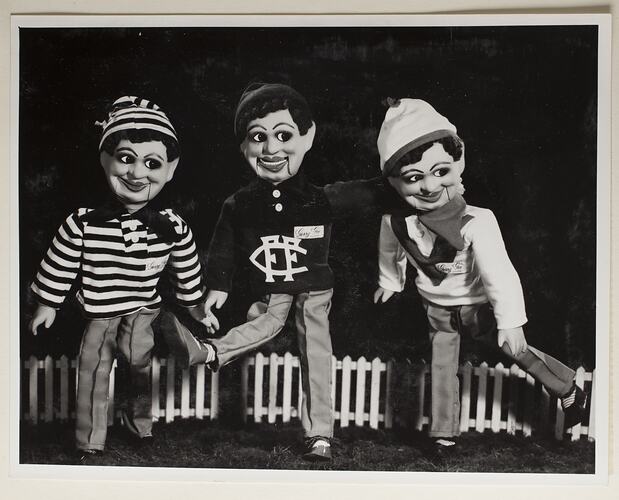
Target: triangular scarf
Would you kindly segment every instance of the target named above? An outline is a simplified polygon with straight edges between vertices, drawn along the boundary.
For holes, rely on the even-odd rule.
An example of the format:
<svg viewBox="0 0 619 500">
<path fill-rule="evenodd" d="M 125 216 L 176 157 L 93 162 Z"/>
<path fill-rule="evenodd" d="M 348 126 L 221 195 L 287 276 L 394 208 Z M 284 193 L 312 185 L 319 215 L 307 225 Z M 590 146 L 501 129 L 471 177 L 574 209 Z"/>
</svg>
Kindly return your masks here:
<svg viewBox="0 0 619 500">
<path fill-rule="evenodd" d="M 132 218 L 139 220 L 143 224 L 154 232 L 167 243 L 174 243 L 179 242 L 182 236 L 176 232 L 175 225 L 169 218 L 163 215 L 158 211 L 146 205 L 146 206 L 137 211 L 130 214 Z M 110 198 L 99 207 L 85 215 L 82 219 L 86 222 L 103 222 L 118 218 L 127 213 L 126 209 L 116 198 Z"/>
<path fill-rule="evenodd" d="M 464 249 L 464 241 L 461 234 L 461 228 L 471 217 L 465 216 L 466 202 L 460 195 L 455 195 L 448 203 L 434 210 L 426 212 L 418 211 L 418 217 L 422 224 L 437 235 L 431 252 L 429 256 L 423 255 L 415 241 L 409 235 L 404 215 L 391 215 L 392 230 L 405 250 L 409 253 L 422 270 L 432 281 L 434 285 L 439 285 L 448 274 L 436 268 L 436 264 L 440 263 L 453 262 L 457 251 Z"/>
</svg>

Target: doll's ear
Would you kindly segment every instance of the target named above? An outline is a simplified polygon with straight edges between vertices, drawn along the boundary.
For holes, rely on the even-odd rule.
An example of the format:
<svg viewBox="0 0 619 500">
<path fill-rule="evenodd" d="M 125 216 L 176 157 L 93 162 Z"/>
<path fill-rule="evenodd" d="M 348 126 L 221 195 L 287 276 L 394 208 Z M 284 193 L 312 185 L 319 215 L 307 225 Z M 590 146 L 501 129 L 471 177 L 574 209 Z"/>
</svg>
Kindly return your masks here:
<svg viewBox="0 0 619 500">
<path fill-rule="evenodd" d="M 304 142 L 304 146 L 305 152 L 309 151 L 311 148 L 313 144 L 315 136 L 316 130 L 316 126 L 315 122 L 312 121 L 312 125 L 311 126 L 306 133 L 306 134 L 301 136 L 301 137 Z"/>
<path fill-rule="evenodd" d="M 166 182 L 168 182 L 172 179 L 179 162 L 180 158 L 176 158 L 175 160 L 168 162 L 169 169 L 167 175 Z"/>
</svg>

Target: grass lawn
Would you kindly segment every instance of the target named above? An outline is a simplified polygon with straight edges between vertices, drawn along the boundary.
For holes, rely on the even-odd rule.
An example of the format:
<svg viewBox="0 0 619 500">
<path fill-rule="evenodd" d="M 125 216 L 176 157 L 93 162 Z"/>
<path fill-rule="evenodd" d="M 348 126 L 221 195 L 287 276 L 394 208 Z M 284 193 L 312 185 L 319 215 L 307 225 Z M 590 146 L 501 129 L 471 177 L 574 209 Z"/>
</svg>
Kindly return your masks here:
<svg viewBox="0 0 619 500">
<path fill-rule="evenodd" d="M 155 441 L 148 447 L 137 447 L 128 441 L 119 425 L 110 429 L 105 453 L 91 459 L 88 463 L 93 465 L 213 468 L 315 470 L 477 472 L 576 473 L 594 473 L 594 443 L 583 440 L 575 443 L 500 434 L 470 432 L 460 437 L 457 447 L 440 460 L 423 451 L 425 439 L 421 435 L 403 431 L 385 431 L 362 428 L 337 429 L 334 445 L 334 460 L 326 465 L 307 463 L 300 458 L 302 432 L 299 423 L 281 425 L 249 424 L 240 429 L 222 422 L 217 423 L 187 419 L 168 424 L 156 423 L 154 427 Z M 21 429 L 20 462 L 24 464 L 74 464 L 77 458 L 72 448 L 73 428 L 71 424 L 41 424 L 35 427 L 24 424 Z"/>
</svg>

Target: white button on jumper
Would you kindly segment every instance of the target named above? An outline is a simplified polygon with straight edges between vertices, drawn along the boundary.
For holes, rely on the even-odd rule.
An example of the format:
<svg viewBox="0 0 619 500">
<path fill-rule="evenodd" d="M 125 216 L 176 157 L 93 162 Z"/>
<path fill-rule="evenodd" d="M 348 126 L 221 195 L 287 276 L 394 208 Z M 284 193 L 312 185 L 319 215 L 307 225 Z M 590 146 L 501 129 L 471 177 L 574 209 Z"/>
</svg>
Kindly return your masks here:
<svg viewBox="0 0 619 500">
<path fill-rule="evenodd" d="M 281 203 L 277 203 L 274 208 L 277 212 L 281 212 L 283 209 L 283 205 Z"/>
<path fill-rule="evenodd" d="M 137 225 L 138 225 L 137 221 L 133 220 L 132 220 L 128 223 L 128 227 L 131 231 L 135 231 L 137 229 Z"/>
<path fill-rule="evenodd" d="M 277 189 L 274 189 L 272 193 L 273 197 L 277 199 L 278 198 L 281 196 L 281 192 Z"/>
<path fill-rule="evenodd" d="M 139 241 L 139 237 L 138 235 L 134 235 L 131 237 L 131 241 L 134 243 L 138 243 Z"/>
</svg>

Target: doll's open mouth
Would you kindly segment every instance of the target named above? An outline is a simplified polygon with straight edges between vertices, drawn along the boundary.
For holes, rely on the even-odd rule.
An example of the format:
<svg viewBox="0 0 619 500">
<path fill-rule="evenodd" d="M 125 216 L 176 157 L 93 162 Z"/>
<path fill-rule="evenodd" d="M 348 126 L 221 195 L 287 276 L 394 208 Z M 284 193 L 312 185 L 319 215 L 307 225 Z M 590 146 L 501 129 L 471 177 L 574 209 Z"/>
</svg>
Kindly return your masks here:
<svg viewBox="0 0 619 500">
<path fill-rule="evenodd" d="M 132 182 L 126 179 L 120 178 L 119 179 L 126 188 L 133 192 L 138 192 L 144 189 L 148 186 L 148 183 Z"/>
<path fill-rule="evenodd" d="M 441 196 L 443 192 L 443 188 L 435 193 L 433 193 L 426 195 L 416 195 L 417 198 L 423 201 L 428 202 L 434 202 L 438 201 Z"/>
<path fill-rule="evenodd" d="M 267 170 L 273 173 L 276 173 L 283 169 L 288 163 L 288 159 L 280 157 L 262 157 L 257 160 L 258 166 Z"/>
</svg>

